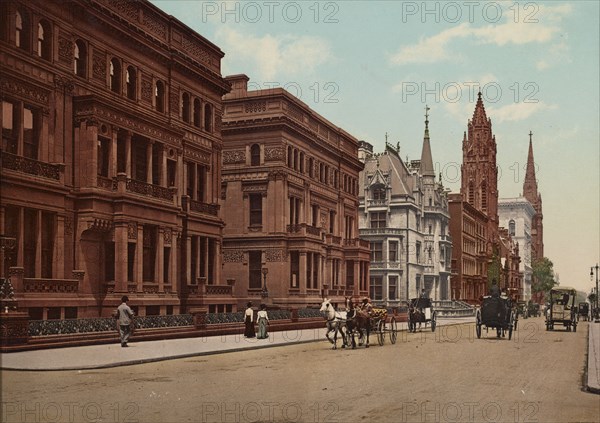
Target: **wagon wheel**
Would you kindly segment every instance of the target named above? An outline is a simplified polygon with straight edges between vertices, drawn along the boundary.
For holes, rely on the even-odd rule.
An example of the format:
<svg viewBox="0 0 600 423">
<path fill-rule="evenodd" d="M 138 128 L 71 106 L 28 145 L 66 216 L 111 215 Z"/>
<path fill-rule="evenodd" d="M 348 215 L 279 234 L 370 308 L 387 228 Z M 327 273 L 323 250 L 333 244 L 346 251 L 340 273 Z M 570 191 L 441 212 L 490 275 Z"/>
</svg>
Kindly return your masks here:
<svg viewBox="0 0 600 423">
<path fill-rule="evenodd" d="M 397 324 L 395 319 L 392 315 L 390 323 L 390 340 L 392 344 L 395 344 L 397 339 Z"/>
<path fill-rule="evenodd" d="M 481 338 L 482 324 L 481 318 L 481 314 L 480 310 L 477 310 L 476 317 L 476 330 L 477 338 Z"/>
<path fill-rule="evenodd" d="M 378 342 L 380 346 L 384 345 L 385 339 L 385 321 L 386 320 L 382 319 L 377 322 L 377 327 L 376 327 Z"/>
<path fill-rule="evenodd" d="M 434 332 L 436 328 L 436 319 L 437 317 L 435 311 L 433 314 L 432 312 L 431 323 L 431 331 Z"/>
</svg>

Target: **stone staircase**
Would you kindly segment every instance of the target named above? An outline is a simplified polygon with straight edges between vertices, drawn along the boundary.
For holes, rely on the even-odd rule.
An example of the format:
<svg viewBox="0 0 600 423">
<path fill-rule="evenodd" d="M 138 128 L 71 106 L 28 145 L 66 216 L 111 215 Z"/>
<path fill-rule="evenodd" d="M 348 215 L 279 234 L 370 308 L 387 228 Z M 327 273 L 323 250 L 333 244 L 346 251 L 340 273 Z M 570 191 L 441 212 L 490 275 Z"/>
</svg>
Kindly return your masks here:
<svg viewBox="0 0 600 423">
<path fill-rule="evenodd" d="M 462 301 L 454 300 L 434 300 L 432 302 L 436 312 L 439 317 L 444 317 L 448 318 L 455 317 L 465 317 L 474 316 L 475 312 L 475 308 L 467 303 Z"/>
</svg>

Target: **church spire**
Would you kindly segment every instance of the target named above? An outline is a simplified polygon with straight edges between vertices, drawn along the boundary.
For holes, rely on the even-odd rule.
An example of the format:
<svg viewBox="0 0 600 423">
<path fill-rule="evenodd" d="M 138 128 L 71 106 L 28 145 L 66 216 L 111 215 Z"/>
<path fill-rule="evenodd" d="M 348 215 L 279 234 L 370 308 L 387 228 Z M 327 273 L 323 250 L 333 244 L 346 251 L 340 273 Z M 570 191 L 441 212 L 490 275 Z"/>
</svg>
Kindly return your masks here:
<svg viewBox="0 0 600 423">
<path fill-rule="evenodd" d="M 488 120 L 486 115 L 485 108 L 483 103 L 481 90 L 478 93 L 478 98 L 474 112 L 472 120 L 472 124 L 476 126 L 482 126 L 487 124 Z"/>
<path fill-rule="evenodd" d="M 428 113 L 430 109 L 427 105 L 424 111 L 426 111 L 425 118 L 425 127 L 423 143 L 421 159 L 420 164 L 420 174 L 423 176 L 433 176 L 435 179 L 435 174 L 432 157 L 430 142 L 428 125 L 429 123 L 429 117 Z"/>
<path fill-rule="evenodd" d="M 537 204 L 538 196 L 538 190 L 535 171 L 535 165 L 533 153 L 532 140 L 533 133 L 530 130 L 529 137 L 529 148 L 526 169 L 524 184 L 523 189 L 523 194 L 526 199 L 533 205 Z"/>
</svg>

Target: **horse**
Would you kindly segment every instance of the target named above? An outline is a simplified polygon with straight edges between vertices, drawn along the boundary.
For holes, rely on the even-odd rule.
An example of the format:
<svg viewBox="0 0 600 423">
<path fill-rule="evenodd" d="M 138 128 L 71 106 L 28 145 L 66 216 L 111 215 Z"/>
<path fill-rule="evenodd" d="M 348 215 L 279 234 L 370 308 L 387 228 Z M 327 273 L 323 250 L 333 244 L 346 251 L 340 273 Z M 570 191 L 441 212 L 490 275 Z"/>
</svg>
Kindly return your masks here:
<svg viewBox="0 0 600 423">
<path fill-rule="evenodd" d="M 418 323 L 419 331 L 421 328 L 421 322 L 424 321 L 425 316 L 423 311 L 416 306 L 417 304 L 410 301 L 408 302 L 409 324 L 409 331 L 416 332 L 417 328 L 416 322 Z"/>
<path fill-rule="evenodd" d="M 371 324 L 371 319 L 368 314 L 356 308 L 351 299 L 351 298 L 346 297 L 346 306 L 347 312 L 346 319 L 346 332 L 352 341 L 346 343 L 351 343 L 353 350 L 356 346 L 354 335 L 354 328 L 359 332 L 359 345 L 363 345 L 361 340 L 364 338 L 364 332 L 366 332 L 366 341 L 365 348 L 369 348 L 369 339 Z"/>
<path fill-rule="evenodd" d="M 340 312 L 336 311 L 328 299 L 324 299 L 321 305 L 320 312 L 326 320 L 326 329 L 327 327 L 326 337 L 333 345 L 332 349 L 337 349 L 337 338 L 338 332 L 341 336 L 343 341 L 342 348 L 346 348 L 346 339 L 342 328 L 346 328 L 346 312 Z M 333 339 L 329 336 L 333 331 Z"/>
</svg>

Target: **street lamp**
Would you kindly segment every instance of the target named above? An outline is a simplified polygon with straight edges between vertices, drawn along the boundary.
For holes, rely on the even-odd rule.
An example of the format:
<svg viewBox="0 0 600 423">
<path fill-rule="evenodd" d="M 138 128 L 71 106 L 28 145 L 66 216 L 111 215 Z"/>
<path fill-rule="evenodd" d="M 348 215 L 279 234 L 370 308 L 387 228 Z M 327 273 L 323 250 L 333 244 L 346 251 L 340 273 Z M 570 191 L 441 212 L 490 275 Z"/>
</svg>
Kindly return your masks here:
<svg viewBox="0 0 600 423">
<path fill-rule="evenodd" d="M 598 274 L 600 266 L 597 263 L 595 267 L 591 267 L 590 276 L 590 280 L 593 281 L 594 271 L 595 268 L 596 282 L 596 289 L 595 304 L 594 313 L 595 321 L 596 323 L 600 323 L 600 318 L 598 304 L 598 296 L 599 298 L 598 289 Z"/>
<path fill-rule="evenodd" d="M 262 290 L 261 291 L 261 296 L 262 298 L 266 298 L 268 297 L 267 280 L 268 268 L 264 267 L 263 267 L 261 271 L 263 276 L 264 281 Z"/>
</svg>

